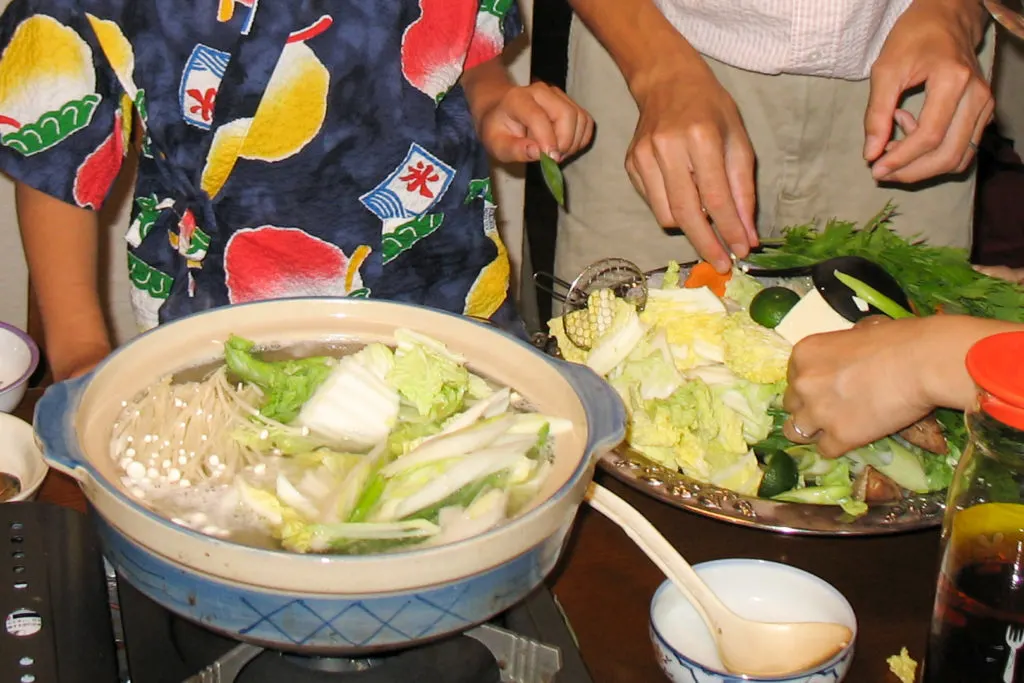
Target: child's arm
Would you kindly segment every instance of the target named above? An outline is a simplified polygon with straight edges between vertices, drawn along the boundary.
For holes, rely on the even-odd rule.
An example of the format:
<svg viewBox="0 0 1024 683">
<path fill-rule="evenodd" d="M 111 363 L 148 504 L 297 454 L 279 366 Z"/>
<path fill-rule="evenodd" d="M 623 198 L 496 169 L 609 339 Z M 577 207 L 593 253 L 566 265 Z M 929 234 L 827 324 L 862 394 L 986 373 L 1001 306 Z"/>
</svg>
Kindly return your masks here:
<svg viewBox="0 0 1024 683">
<path fill-rule="evenodd" d="M 490 153 L 501 162 L 538 160 L 542 151 L 558 161 L 575 154 L 589 143 L 593 130 L 593 122 L 588 113 L 557 88 L 537 81 L 528 86 L 517 86 L 511 80 L 501 59 L 495 57 L 465 71 L 460 81 L 463 88 L 480 137 Z"/>
<path fill-rule="evenodd" d="M 59 381 L 86 372 L 110 352 L 110 342 L 99 300 L 97 263 L 99 242 L 98 219 L 94 212 L 72 206 L 19 182 L 15 186 L 19 222 L 32 285 L 41 311 L 47 357 L 55 380 Z"/>
<path fill-rule="evenodd" d="M 494 58 L 486 61 L 465 71 L 462 76 L 460 82 L 463 87 L 474 121 L 479 122 L 487 112 L 491 110 L 515 85 L 509 77 L 506 67 L 500 58 Z"/>
</svg>

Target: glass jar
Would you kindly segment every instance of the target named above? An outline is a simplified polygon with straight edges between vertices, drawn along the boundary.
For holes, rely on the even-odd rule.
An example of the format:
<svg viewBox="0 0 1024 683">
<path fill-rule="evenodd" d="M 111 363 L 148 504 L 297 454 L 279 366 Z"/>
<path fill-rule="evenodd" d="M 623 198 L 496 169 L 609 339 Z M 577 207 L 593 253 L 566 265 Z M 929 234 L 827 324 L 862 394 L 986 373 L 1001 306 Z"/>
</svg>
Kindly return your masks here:
<svg viewBox="0 0 1024 683">
<path fill-rule="evenodd" d="M 970 440 L 949 488 L 943 526 L 941 564 L 922 683 L 1024 683 L 1024 563 L 1024 331 L 994 335 L 975 344 L 968 353 L 967 368 L 978 389 L 975 407 L 965 415 Z"/>
</svg>

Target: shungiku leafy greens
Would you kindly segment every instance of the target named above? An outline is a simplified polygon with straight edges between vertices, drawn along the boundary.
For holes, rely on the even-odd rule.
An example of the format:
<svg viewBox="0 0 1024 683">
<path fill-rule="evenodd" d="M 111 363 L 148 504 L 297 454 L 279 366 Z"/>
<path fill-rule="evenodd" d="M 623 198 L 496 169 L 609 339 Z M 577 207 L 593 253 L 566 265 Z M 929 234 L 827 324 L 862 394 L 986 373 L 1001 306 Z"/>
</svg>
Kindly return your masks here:
<svg viewBox="0 0 1024 683">
<path fill-rule="evenodd" d="M 898 218 L 897 206 L 889 204 L 861 228 L 852 222 L 832 219 L 819 229 L 814 223 L 786 228 L 780 241 L 767 241 L 763 252 L 751 254 L 747 260 L 758 266 L 782 268 L 809 265 L 832 257 L 852 255 L 862 256 L 881 265 L 899 282 L 920 315 L 936 313 L 963 314 L 1024 323 L 1024 290 L 1019 285 L 979 273 L 971 265 L 966 250 L 950 247 L 929 245 L 922 239 L 904 237 L 892 229 L 892 222 Z"/>
<path fill-rule="evenodd" d="M 250 341 L 233 335 L 224 345 L 224 360 L 188 382 L 166 376 L 126 404 L 113 429 L 110 449 L 128 492 L 174 522 L 214 536 L 304 553 L 372 553 L 461 540 L 495 527 L 516 514 L 536 496 L 551 469 L 553 438 L 572 427 L 564 420 L 523 409 L 524 400 L 507 387 L 498 386 L 468 369 L 465 359 L 430 337 L 399 329 L 395 348 L 374 342 L 346 355 L 331 349 L 317 353 L 263 353 Z"/>
</svg>

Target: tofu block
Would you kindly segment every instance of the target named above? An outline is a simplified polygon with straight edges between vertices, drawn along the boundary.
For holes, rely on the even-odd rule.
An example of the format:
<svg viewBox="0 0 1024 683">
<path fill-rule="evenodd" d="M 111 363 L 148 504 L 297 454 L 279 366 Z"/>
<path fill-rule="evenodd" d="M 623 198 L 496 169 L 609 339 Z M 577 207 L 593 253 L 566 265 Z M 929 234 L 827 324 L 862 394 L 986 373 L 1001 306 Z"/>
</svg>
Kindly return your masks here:
<svg viewBox="0 0 1024 683">
<path fill-rule="evenodd" d="M 812 289 L 797 303 L 775 328 L 775 332 L 794 345 L 805 337 L 815 334 L 852 329 L 854 324 L 843 317 L 832 308 L 816 289 Z"/>
</svg>

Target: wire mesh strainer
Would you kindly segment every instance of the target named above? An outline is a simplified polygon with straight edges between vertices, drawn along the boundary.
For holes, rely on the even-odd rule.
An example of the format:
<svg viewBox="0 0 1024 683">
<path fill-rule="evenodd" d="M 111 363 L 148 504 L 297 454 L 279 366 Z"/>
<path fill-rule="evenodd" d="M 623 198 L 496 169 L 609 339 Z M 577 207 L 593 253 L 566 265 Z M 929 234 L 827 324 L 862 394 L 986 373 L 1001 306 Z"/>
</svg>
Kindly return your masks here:
<svg viewBox="0 0 1024 683">
<path fill-rule="evenodd" d="M 647 276 L 631 261 L 620 258 L 606 258 L 590 264 L 570 283 L 548 273 L 537 273 L 534 277 L 537 286 L 564 303 L 563 320 L 566 335 L 573 344 L 582 349 L 590 349 L 593 343 L 612 323 L 614 298 L 621 298 L 642 311 L 647 302 L 648 290 Z"/>
</svg>

